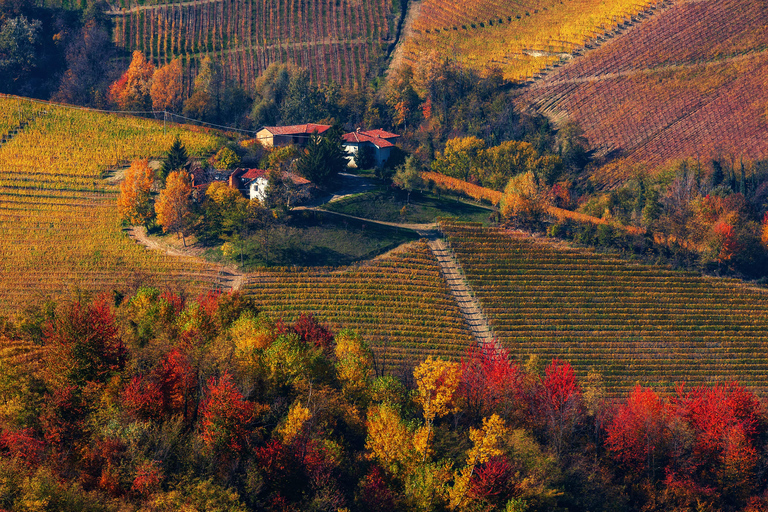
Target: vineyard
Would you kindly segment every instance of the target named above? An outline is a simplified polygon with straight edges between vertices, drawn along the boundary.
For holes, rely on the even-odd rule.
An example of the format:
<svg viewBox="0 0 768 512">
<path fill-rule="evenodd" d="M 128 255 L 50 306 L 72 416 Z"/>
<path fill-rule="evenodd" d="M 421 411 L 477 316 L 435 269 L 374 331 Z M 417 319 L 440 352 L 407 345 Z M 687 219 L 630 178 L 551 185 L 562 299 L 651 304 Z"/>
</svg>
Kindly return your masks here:
<svg viewBox="0 0 768 512">
<path fill-rule="evenodd" d="M 128 0 L 108 13 L 114 18 L 114 37 L 117 45 L 128 50 L 139 50 L 157 64 L 164 64 L 179 56 L 185 65 L 184 88 L 189 91 L 201 59 L 209 55 L 221 64 L 224 78 L 238 84 L 248 90 L 255 79 L 273 62 L 290 63 L 307 68 L 314 83 L 333 81 L 346 86 L 361 86 L 376 72 L 387 46 L 393 39 L 394 14 L 392 0 L 356 1 L 349 0 L 335 1 L 306 0 L 300 1 L 204 0 L 179 3 L 148 2 L 144 5 Z"/>
<path fill-rule="evenodd" d="M 480 70 L 490 67 L 499 67 L 508 79 L 523 80 L 534 76 L 546 67 L 563 59 L 569 59 L 574 51 L 589 41 L 630 21 L 638 14 L 650 14 L 657 2 L 649 0 L 625 0 L 608 2 L 603 0 L 561 0 L 505 2 L 494 0 L 483 0 L 476 2 L 455 2 L 447 0 L 424 0 L 414 24 L 414 34 L 405 44 L 404 59 L 414 66 L 435 50 L 440 56 L 453 56 L 468 66 Z"/>
<path fill-rule="evenodd" d="M 529 88 L 521 99 L 521 105 L 530 105 L 557 121 L 574 120 L 580 124 L 591 144 L 603 154 L 620 159 L 598 172 L 597 179 L 605 186 L 613 186 L 628 178 L 631 167 L 641 163 L 657 168 L 672 160 L 688 157 L 762 159 L 768 155 L 768 102 L 765 98 L 765 77 L 768 72 L 768 36 L 763 23 L 768 1 L 727 0 L 722 2 L 682 2 L 624 35 L 551 74 L 543 81 Z"/>
<path fill-rule="evenodd" d="M 768 391 L 768 358 L 765 349 L 768 338 L 768 292 L 750 290 L 734 281 L 703 278 L 694 273 L 669 270 L 654 266 L 632 264 L 611 257 L 563 247 L 529 237 L 471 224 L 445 223 L 442 228 L 490 322 L 495 333 L 512 354 L 523 361 L 535 353 L 544 361 L 557 357 L 570 361 L 581 376 L 593 369 L 602 372 L 611 395 L 623 394 L 637 382 L 671 391 L 675 383 L 683 381 L 693 384 L 733 379 L 762 392 Z"/>
<path fill-rule="evenodd" d="M 101 290 L 146 282 L 165 287 L 175 287 L 187 283 L 195 289 L 208 288 L 216 275 L 213 270 L 192 261 L 167 257 L 138 246 L 123 233 L 115 206 L 117 187 L 103 178 L 109 170 L 122 166 L 132 159 L 162 154 L 177 134 L 194 155 L 211 150 L 216 139 L 210 135 L 186 131 L 174 126 L 164 131 L 162 122 L 75 110 L 8 97 L 0 99 L 0 120 L 21 112 L 26 126 L 0 148 L 0 312 L 7 313 L 26 303 L 76 290 Z"/>
<path fill-rule="evenodd" d="M 472 342 L 472 338 L 442 276 L 437 262 L 425 243 L 417 242 L 405 251 L 400 252 L 366 266 L 322 270 L 298 268 L 271 271 L 252 275 L 245 290 L 255 298 L 260 308 L 293 322 L 302 313 L 311 313 L 334 329 L 350 326 L 371 341 L 381 365 L 390 370 L 410 368 L 429 355 L 458 359 Z"/>
</svg>

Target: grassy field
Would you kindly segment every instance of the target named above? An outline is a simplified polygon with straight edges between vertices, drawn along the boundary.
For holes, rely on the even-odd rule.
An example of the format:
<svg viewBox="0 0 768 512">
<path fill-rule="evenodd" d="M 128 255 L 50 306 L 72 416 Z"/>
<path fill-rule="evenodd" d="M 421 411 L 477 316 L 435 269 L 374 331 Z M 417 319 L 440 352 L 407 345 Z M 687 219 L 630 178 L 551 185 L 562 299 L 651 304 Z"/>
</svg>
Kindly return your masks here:
<svg viewBox="0 0 768 512">
<path fill-rule="evenodd" d="M 306 267 L 343 266 L 370 259 L 401 245 L 419 239 L 414 231 L 354 220 L 320 212 L 298 211 L 292 213 L 286 223 L 269 229 L 256 232 L 245 241 L 242 261 L 239 253 L 232 256 L 234 262 L 249 270 L 260 267 L 297 265 Z M 216 258 L 221 254 L 220 250 L 215 250 L 209 256 Z"/>
<path fill-rule="evenodd" d="M 401 191 L 393 190 L 381 190 L 374 192 L 360 194 L 327 204 L 323 207 L 328 210 L 354 216 L 388 222 L 405 223 L 431 223 L 440 218 L 453 218 L 459 220 L 487 223 L 491 210 L 463 202 L 444 194 L 440 196 L 423 192 L 413 192 L 410 197 L 410 203 L 407 202 L 407 194 Z"/>
<path fill-rule="evenodd" d="M 768 393 L 768 291 L 751 289 L 734 280 L 703 278 L 692 272 L 675 271 L 658 266 L 631 264 L 617 258 L 569 248 L 565 245 L 471 224 L 444 224 L 443 229 L 496 335 L 515 357 L 524 362 L 533 354 L 545 361 L 557 357 L 570 361 L 582 377 L 592 368 L 603 374 L 610 395 L 620 395 L 638 383 L 672 391 L 677 382 L 695 384 L 736 380 L 763 394 Z"/>
<path fill-rule="evenodd" d="M 135 158 L 161 155 L 178 134 L 192 154 L 206 153 L 217 143 L 214 136 L 173 127 L 164 131 L 162 122 L 128 117 L 120 117 L 35 103 L 13 98 L 0 98 L 0 112 L 18 112 L 20 105 L 28 123 L 15 137 L 0 147 L 0 312 L 9 313 L 26 303 L 38 301 L 45 296 L 57 297 L 79 289 L 96 291 L 148 282 L 164 287 L 187 287 L 193 291 L 208 288 L 215 277 L 214 268 L 182 258 L 174 258 L 147 250 L 130 240 L 123 232 L 116 206 L 118 187 L 104 178 L 109 172 Z"/>
</svg>

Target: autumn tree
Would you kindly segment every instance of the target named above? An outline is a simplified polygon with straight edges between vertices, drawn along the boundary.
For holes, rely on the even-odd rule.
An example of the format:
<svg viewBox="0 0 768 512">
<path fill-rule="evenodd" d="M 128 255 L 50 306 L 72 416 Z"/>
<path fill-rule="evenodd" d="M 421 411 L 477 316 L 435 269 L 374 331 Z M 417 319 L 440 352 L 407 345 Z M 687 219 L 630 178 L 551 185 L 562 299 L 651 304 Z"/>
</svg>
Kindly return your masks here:
<svg viewBox="0 0 768 512">
<path fill-rule="evenodd" d="M 336 371 L 339 379 L 342 383 L 343 392 L 353 401 L 360 401 L 364 396 L 370 385 L 373 372 L 373 353 L 369 346 L 360 335 L 350 330 L 345 329 L 338 333 L 335 338 Z"/>
<path fill-rule="evenodd" d="M 448 139 L 444 151 L 436 154 L 435 159 L 432 163 L 432 171 L 466 181 L 468 181 L 477 174 L 481 156 L 486 146 L 485 141 L 474 136 Z"/>
<path fill-rule="evenodd" d="M 189 174 L 184 171 L 178 171 L 169 173 L 166 183 L 166 188 L 161 191 L 155 205 L 158 223 L 163 227 L 163 232 L 174 232 L 181 238 L 186 248 L 185 235 L 191 224 L 193 215 L 191 194 L 192 188 Z"/>
<path fill-rule="evenodd" d="M 211 378 L 208 382 L 206 396 L 201 406 L 201 436 L 207 448 L 219 453 L 230 455 L 237 454 L 247 447 L 249 430 L 248 425 L 252 419 L 254 410 L 254 404 L 245 400 L 243 396 L 233 383 L 232 378 L 228 373 L 224 373 L 219 379 Z"/>
<path fill-rule="evenodd" d="M 523 401 L 522 384 L 523 375 L 519 367 L 510 361 L 507 351 L 502 347 L 486 346 L 470 348 L 461 360 L 461 375 L 457 395 L 457 403 L 461 410 L 468 414 L 470 419 L 479 421 L 480 417 L 486 417 L 492 414 L 498 414 L 504 419 L 508 420 L 512 414 L 520 405 Z"/>
<path fill-rule="evenodd" d="M 572 366 L 568 363 L 554 358 L 545 370 L 545 374 L 538 387 L 535 400 L 540 421 L 544 424 L 548 439 L 557 454 L 561 454 L 574 433 L 583 414 L 582 392 L 574 373 Z"/>
<path fill-rule="evenodd" d="M 103 297 L 91 303 L 77 302 L 70 305 L 47 326 L 44 333 L 46 345 L 51 347 L 49 356 L 50 376 L 55 379 L 63 377 L 69 382 L 81 387 L 90 382 L 105 382 L 113 375 L 121 371 L 125 365 L 127 352 L 119 333 L 111 307 L 107 299 Z"/>
<path fill-rule="evenodd" d="M 120 187 L 120 194 L 118 198 L 118 211 L 123 219 L 133 225 L 147 225 L 154 215 L 154 211 L 151 199 L 151 188 L 154 181 L 154 172 L 149 166 L 148 159 L 134 161 L 126 171 L 124 179 Z"/>
<path fill-rule="evenodd" d="M 180 111 L 182 103 L 182 67 L 179 59 L 174 59 L 169 63 L 159 68 L 154 72 L 150 89 L 153 109 L 167 111 L 176 112 Z"/>
<path fill-rule="evenodd" d="M 672 417 L 667 405 L 652 389 L 636 386 L 624 402 L 619 405 L 611 421 L 606 428 L 607 433 L 606 444 L 615 458 L 637 473 L 646 473 L 653 479 L 657 470 L 663 466 L 664 457 L 668 450 L 669 423 Z"/>
<path fill-rule="evenodd" d="M 434 420 L 446 415 L 454 409 L 461 369 L 459 364 L 438 359 L 434 359 L 430 356 L 414 370 L 414 377 L 417 387 L 416 401 L 421 406 L 426 424 L 418 430 L 414 440 L 415 448 L 420 454 L 424 462 L 430 452 L 430 444 L 432 440 L 432 432 Z"/>
<path fill-rule="evenodd" d="M 546 188 L 534 172 L 529 171 L 511 178 L 505 188 L 500 207 L 502 215 L 508 219 L 516 217 L 525 222 L 538 222 L 547 211 L 550 199 Z"/>
<path fill-rule="evenodd" d="M 122 110 L 133 111 L 141 111 L 150 110 L 152 105 L 152 97 L 150 91 L 155 68 L 147 61 L 143 53 L 137 50 L 133 54 L 132 60 L 128 68 L 121 78 L 112 84 L 109 89 L 109 99 Z"/>
</svg>

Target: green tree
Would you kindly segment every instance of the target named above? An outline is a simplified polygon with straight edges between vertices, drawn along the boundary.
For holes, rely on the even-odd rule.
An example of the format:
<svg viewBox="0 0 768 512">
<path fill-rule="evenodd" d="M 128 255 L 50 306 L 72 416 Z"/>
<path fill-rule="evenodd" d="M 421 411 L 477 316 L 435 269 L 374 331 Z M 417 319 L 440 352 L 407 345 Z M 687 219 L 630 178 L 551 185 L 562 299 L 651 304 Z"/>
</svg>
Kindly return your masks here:
<svg viewBox="0 0 768 512">
<path fill-rule="evenodd" d="M 347 167 L 347 154 L 342 145 L 342 131 L 340 126 L 335 125 L 322 136 L 313 135 L 303 153 L 297 161 L 297 172 L 320 187 L 332 186 L 340 173 Z"/>
<path fill-rule="evenodd" d="M 397 170 L 392 180 L 393 184 L 403 190 L 407 191 L 407 203 L 410 204 L 410 196 L 411 192 L 421 186 L 422 181 L 417 163 L 414 156 L 408 156 L 404 165 Z"/>
<path fill-rule="evenodd" d="M 354 161 L 357 168 L 361 170 L 366 169 L 370 169 L 374 167 L 376 163 L 375 160 L 375 156 L 373 148 L 368 144 L 363 144 L 358 146 L 358 149 L 354 157 Z"/>
<path fill-rule="evenodd" d="M 10 91 L 18 81 L 23 80 L 36 66 L 36 56 L 41 43 L 40 36 L 43 24 L 37 20 L 28 20 L 24 15 L 7 20 L 0 31 L 0 91 Z"/>
<path fill-rule="evenodd" d="M 176 136 L 173 143 L 167 152 L 161 166 L 160 173 L 162 179 L 164 179 L 172 172 L 186 169 L 188 162 L 188 155 L 185 147 L 178 136 Z"/>
</svg>

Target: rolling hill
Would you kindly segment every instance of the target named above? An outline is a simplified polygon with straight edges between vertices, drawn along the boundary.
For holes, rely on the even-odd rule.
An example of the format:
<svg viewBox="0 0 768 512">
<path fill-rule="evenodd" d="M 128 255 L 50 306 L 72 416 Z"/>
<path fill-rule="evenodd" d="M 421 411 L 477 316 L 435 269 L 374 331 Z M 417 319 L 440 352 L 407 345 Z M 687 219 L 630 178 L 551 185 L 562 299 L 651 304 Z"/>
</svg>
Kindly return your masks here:
<svg viewBox="0 0 768 512">
<path fill-rule="evenodd" d="M 597 181 L 604 186 L 613 186 L 626 179 L 634 167 L 645 166 L 654 170 L 675 159 L 687 158 L 763 159 L 768 156 L 768 98 L 765 93 L 765 82 L 768 75 L 768 34 L 764 23 L 768 1 L 727 0 L 723 1 L 678 2 L 664 12 L 546 76 L 527 90 L 520 99 L 521 108 L 532 108 L 559 122 L 573 120 L 580 124 L 591 144 L 600 154 L 619 159 L 598 173 Z"/>
</svg>

